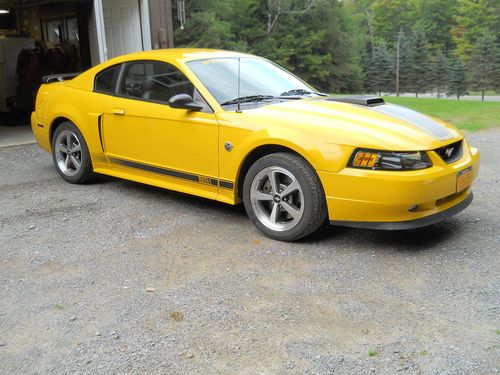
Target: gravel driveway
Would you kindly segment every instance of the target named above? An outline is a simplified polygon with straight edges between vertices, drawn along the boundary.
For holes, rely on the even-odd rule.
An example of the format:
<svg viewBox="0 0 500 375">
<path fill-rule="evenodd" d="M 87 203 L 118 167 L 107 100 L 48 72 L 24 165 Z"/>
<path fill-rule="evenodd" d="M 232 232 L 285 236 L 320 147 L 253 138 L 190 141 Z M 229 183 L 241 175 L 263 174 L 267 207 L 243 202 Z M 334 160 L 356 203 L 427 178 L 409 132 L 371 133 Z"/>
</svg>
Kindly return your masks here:
<svg viewBox="0 0 500 375">
<path fill-rule="evenodd" d="M 277 242 L 263 237 L 246 218 L 245 209 L 111 178 L 102 178 L 94 184 L 81 186 L 66 184 L 56 173 L 50 157 L 34 145 L 0 148 L 0 373 L 103 374 L 117 373 L 212 374 L 490 374 L 500 371 L 500 216 L 499 159 L 500 133 L 500 129 L 468 134 L 470 141 L 482 150 L 482 169 L 475 187 L 475 201 L 467 210 L 447 222 L 419 230 L 400 232 L 383 232 L 325 227 L 308 240 L 293 244 Z"/>
</svg>

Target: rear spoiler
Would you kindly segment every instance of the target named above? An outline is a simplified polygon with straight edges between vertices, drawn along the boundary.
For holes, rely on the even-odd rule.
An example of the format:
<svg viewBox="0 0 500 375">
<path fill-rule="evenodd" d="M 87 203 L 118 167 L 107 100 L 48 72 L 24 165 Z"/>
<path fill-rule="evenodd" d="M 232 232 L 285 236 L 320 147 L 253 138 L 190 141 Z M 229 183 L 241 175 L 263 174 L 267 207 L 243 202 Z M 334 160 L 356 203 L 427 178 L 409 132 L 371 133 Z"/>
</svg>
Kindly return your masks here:
<svg viewBox="0 0 500 375">
<path fill-rule="evenodd" d="M 47 75 L 42 77 L 42 83 L 47 84 L 55 82 L 62 82 L 66 80 L 70 80 L 74 78 L 80 74 L 81 73 L 63 73 L 65 74 L 61 74 Z"/>
</svg>

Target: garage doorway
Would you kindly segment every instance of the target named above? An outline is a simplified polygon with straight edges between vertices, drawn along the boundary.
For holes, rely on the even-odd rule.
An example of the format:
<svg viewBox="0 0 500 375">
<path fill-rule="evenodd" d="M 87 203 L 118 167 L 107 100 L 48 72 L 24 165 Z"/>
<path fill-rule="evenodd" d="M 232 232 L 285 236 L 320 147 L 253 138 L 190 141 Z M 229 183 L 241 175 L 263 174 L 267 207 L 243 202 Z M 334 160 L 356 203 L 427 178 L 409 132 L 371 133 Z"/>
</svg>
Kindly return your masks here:
<svg viewBox="0 0 500 375">
<path fill-rule="evenodd" d="M 29 123 L 29 115 L 33 109 L 37 90 L 40 85 L 43 75 L 65 73 L 80 72 L 116 56 L 128 53 L 152 49 L 173 47 L 173 36 L 170 0 L 0 0 L 0 70 L 0 126 L 23 124 Z"/>
</svg>

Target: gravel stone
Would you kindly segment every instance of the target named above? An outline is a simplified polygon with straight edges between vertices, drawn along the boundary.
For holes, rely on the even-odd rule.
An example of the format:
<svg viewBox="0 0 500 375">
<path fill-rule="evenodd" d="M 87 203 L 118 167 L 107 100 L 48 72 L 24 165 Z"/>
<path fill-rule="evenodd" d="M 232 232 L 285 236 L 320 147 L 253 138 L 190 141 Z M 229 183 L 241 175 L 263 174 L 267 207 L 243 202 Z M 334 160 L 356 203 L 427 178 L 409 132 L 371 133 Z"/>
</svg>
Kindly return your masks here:
<svg viewBox="0 0 500 375">
<path fill-rule="evenodd" d="M 482 169 L 474 187 L 475 200 L 467 210 L 443 223 L 417 230 L 401 232 L 383 232 L 324 226 L 316 234 L 297 243 L 281 243 L 262 236 L 248 220 L 242 206 L 233 206 L 105 176 L 90 185 L 72 185 L 63 181 L 54 169 L 50 156 L 34 145 L 0 148 L 0 374 L 110 374 L 115 373 L 188 374 L 366 374 L 370 373 L 447 374 L 497 374 L 500 319 L 500 202 L 498 146 L 500 142 L 500 129 L 467 134 L 468 141 L 481 149 Z M 369 358 L 369 350 L 375 350 L 378 354 Z"/>
</svg>

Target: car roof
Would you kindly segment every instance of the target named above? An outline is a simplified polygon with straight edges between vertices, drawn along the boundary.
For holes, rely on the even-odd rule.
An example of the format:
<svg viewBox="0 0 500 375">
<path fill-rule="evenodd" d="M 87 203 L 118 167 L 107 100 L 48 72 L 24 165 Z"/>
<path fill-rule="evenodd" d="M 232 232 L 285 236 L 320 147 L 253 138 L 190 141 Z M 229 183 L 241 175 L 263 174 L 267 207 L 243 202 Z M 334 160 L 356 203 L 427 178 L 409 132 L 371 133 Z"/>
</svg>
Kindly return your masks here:
<svg viewBox="0 0 500 375">
<path fill-rule="evenodd" d="M 172 48 L 166 49 L 153 50 L 131 53 L 119 56 L 108 60 L 87 70 L 70 81 L 67 81 L 67 85 L 74 88 L 92 91 L 93 87 L 93 79 L 96 74 L 111 66 L 129 61 L 140 60 L 152 60 L 186 62 L 195 60 L 219 58 L 232 57 L 259 57 L 248 54 L 223 50 L 194 48 Z"/>
<path fill-rule="evenodd" d="M 171 48 L 169 49 L 164 49 L 144 51 L 127 54 L 108 60 L 111 63 L 117 63 L 140 59 L 155 59 L 178 60 L 188 61 L 201 59 L 231 57 L 237 57 L 252 56 L 244 53 L 222 50 L 195 48 Z"/>
</svg>

